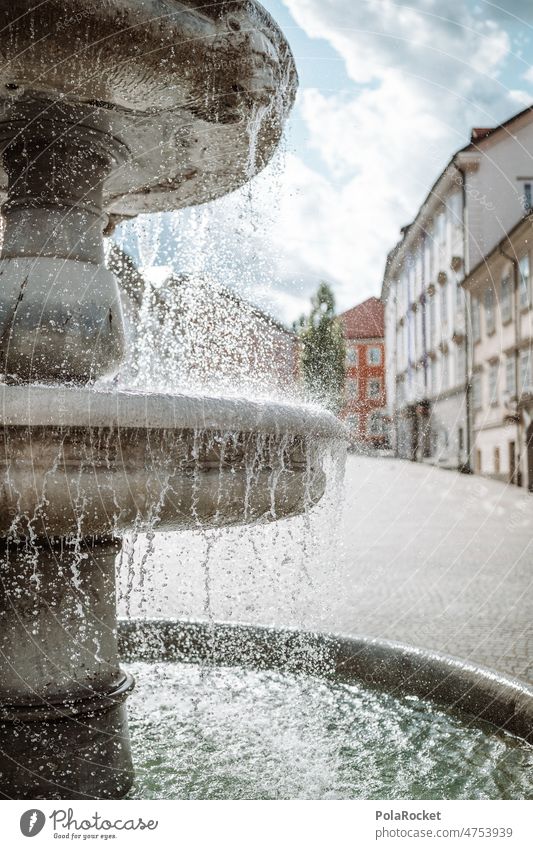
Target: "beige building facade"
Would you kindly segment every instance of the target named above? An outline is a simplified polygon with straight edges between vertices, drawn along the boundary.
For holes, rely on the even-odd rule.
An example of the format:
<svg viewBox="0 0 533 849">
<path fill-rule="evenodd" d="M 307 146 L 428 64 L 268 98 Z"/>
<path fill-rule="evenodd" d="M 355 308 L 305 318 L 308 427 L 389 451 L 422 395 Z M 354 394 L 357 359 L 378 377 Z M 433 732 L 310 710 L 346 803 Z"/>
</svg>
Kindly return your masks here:
<svg viewBox="0 0 533 849">
<path fill-rule="evenodd" d="M 472 357 L 471 392 L 474 468 L 477 473 L 533 489 L 533 274 L 533 215 L 527 214 L 472 271 L 464 282 L 464 288 L 469 293 L 472 315 Z"/>
<path fill-rule="evenodd" d="M 434 184 L 412 223 L 402 229 L 402 238 L 388 256 L 381 294 L 385 305 L 386 364 L 388 409 L 396 453 L 402 457 L 468 470 L 474 466 L 471 372 L 473 353 L 471 340 L 472 328 L 469 288 L 463 286 L 464 279 L 516 224 L 533 203 L 533 109 L 526 109 L 497 128 L 474 128 L 469 144 L 455 154 Z"/>
</svg>

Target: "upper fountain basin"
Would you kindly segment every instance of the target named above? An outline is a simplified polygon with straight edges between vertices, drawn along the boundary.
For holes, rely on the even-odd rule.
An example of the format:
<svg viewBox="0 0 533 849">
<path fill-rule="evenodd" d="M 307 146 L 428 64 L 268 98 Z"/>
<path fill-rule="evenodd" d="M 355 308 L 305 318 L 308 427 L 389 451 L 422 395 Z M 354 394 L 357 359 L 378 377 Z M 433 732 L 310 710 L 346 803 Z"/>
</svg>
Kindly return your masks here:
<svg viewBox="0 0 533 849">
<path fill-rule="evenodd" d="M 130 529 L 163 531 L 186 527 L 205 527 L 276 519 L 301 513 L 319 500 L 325 490 L 324 451 L 327 444 L 344 439 L 344 427 L 331 414 L 305 405 L 180 395 L 149 394 L 62 386 L 0 385 L 0 419 L 3 426 L 3 481 L 0 493 L 0 537 L 108 536 L 117 531 Z"/>
<path fill-rule="evenodd" d="M 213 0 L 207 4 L 194 0 L 52 0 L 40 4 L 29 0 L 0 0 L 0 144 L 11 143 L 19 127 L 37 134 L 50 121 L 94 134 L 96 144 L 102 133 L 114 139 L 118 163 L 104 184 L 104 208 L 118 219 L 143 213 L 170 210 L 215 199 L 242 185 L 267 163 L 276 147 L 296 92 L 297 78 L 292 55 L 283 34 L 268 13 L 254 0 Z M 7 175 L 0 171 L 0 191 L 6 191 Z"/>
</svg>

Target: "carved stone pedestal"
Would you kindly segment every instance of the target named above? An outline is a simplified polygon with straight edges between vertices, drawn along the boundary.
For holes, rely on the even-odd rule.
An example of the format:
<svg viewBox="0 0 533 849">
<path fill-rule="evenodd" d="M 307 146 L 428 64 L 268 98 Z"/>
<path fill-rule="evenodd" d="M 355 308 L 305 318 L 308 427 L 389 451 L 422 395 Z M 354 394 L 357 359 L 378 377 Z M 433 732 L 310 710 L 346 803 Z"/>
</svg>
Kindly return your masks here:
<svg viewBox="0 0 533 849">
<path fill-rule="evenodd" d="M 33 543 L 0 544 L 0 795 L 5 798 L 119 798 L 127 792 L 133 780 L 125 701 L 134 680 L 121 670 L 118 664 L 115 589 L 115 562 L 117 543 L 109 541 L 92 544 L 86 540 L 75 546 L 40 540 Z"/>
</svg>

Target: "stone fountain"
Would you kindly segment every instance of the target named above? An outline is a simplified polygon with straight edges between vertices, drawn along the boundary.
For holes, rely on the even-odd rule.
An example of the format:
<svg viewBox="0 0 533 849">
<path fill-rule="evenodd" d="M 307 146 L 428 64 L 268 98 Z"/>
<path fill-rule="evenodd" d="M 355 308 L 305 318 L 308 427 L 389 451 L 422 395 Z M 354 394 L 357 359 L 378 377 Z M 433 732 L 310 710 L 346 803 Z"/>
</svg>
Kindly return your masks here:
<svg viewBox="0 0 533 849">
<path fill-rule="evenodd" d="M 3 166 L 0 172 L 5 228 L 0 265 L 1 398 L 3 474 L 0 502 L 1 567 L 0 616 L 0 794 L 16 798 L 114 798 L 127 792 L 133 778 L 125 702 L 134 681 L 120 670 L 117 651 L 115 564 L 121 533 L 130 529 L 164 530 L 276 519 L 299 513 L 320 498 L 325 486 L 320 454 L 323 443 L 339 436 L 339 427 L 332 416 L 299 406 L 210 398 L 119 392 L 111 384 L 124 359 L 126 346 L 118 285 L 104 264 L 103 237 L 122 219 L 209 201 L 241 186 L 268 162 L 279 140 L 298 85 L 292 56 L 280 30 L 256 0 L 105 0 L 0 0 L 0 140 Z"/>
</svg>

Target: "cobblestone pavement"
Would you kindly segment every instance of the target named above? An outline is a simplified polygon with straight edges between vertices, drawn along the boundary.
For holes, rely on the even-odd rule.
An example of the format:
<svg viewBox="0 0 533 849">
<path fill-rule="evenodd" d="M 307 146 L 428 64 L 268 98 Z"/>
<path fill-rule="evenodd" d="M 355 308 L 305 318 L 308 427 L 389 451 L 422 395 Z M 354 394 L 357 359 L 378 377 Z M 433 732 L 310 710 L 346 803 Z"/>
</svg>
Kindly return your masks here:
<svg viewBox="0 0 533 849">
<path fill-rule="evenodd" d="M 516 488 L 474 476 L 468 476 L 406 461 L 351 456 L 347 462 L 345 506 L 343 516 L 340 579 L 345 587 L 345 603 L 338 611 L 336 630 L 392 639 L 446 652 L 533 681 L 533 495 Z"/>
<path fill-rule="evenodd" d="M 315 508 L 308 522 L 302 518 L 265 525 L 211 532 L 156 535 L 149 557 L 139 550 L 134 565 L 123 557 L 122 580 L 130 586 L 130 614 L 231 621 L 286 626 L 388 638 L 458 656 L 533 682 L 533 494 L 500 483 L 394 459 L 351 456 L 347 460 L 344 503 L 336 530 L 337 502 Z M 332 546 L 332 536 L 338 537 L 339 551 Z"/>
</svg>

